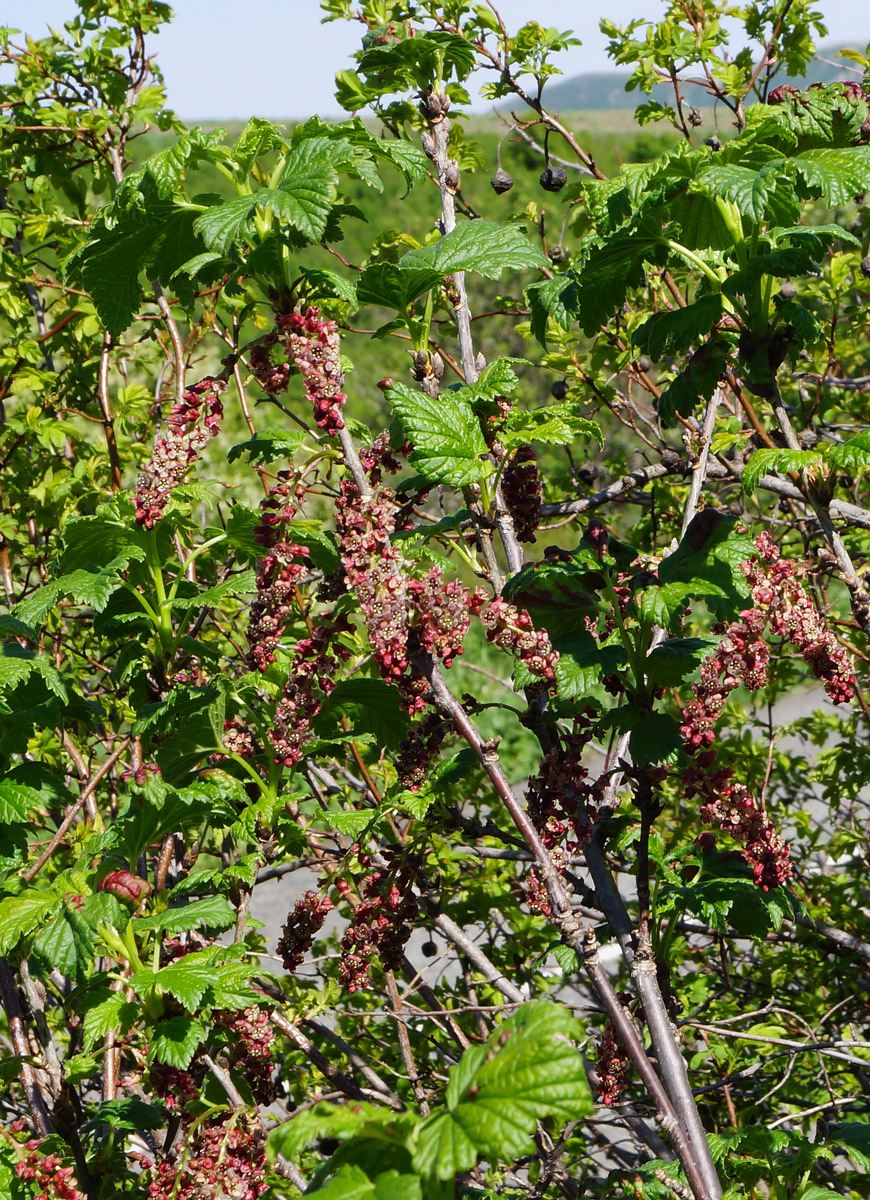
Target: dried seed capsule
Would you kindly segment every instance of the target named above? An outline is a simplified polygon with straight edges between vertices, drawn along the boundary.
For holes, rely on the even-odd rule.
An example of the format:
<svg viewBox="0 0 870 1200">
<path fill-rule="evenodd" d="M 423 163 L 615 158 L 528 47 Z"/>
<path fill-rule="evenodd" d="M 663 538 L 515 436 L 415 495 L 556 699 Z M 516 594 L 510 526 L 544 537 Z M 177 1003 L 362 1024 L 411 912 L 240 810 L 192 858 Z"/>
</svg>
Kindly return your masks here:
<svg viewBox="0 0 870 1200">
<path fill-rule="evenodd" d="M 512 176 L 500 167 L 499 167 L 490 180 L 490 185 L 497 194 L 502 194 L 508 191 L 513 187 L 514 181 Z"/>
<path fill-rule="evenodd" d="M 548 256 L 551 262 L 557 265 L 561 264 L 567 260 L 567 254 L 563 247 L 559 246 L 554 246 L 548 252 Z"/>
<path fill-rule="evenodd" d="M 701 126 L 703 122 L 703 118 L 699 110 L 693 107 L 690 111 L 688 119 L 689 124 L 693 127 L 697 127 Z"/>
<path fill-rule="evenodd" d="M 789 281 L 785 281 L 780 288 L 779 293 L 782 298 L 789 300 L 794 299 L 797 294 L 797 289 L 793 282 Z"/>
<path fill-rule="evenodd" d="M 552 192 L 558 192 L 563 188 L 567 181 L 567 175 L 563 167 L 548 165 L 540 175 L 540 183 L 543 189 Z"/>
<path fill-rule="evenodd" d="M 719 138 L 714 135 L 709 138 L 705 139 L 704 144 L 716 153 L 722 148 L 722 144 Z"/>
<path fill-rule="evenodd" d="M 870 278 L 870 253 L 861 260 L 860 269 L 864 276 Z"/>
</svg>

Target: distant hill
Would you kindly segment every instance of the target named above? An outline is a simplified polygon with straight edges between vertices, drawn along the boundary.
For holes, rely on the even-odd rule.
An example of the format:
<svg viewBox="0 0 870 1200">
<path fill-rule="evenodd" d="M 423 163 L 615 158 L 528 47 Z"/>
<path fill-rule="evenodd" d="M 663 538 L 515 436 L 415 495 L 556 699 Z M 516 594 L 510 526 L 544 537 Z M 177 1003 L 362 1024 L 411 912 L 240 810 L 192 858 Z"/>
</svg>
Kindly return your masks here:
<svg viewBox="0 0 870 1200">
<path fill-rule="evenodd" d="M 548 108 L 559 111 L 574 111 L 632 109 L 648 100 L 647 96 L 636 91 L 625 92 L 625 84 L 631 72 L 613 71 L 582 74 L 547 86 L 545 95 Z M 847 67 L 856 67 L 847 60 L 836 60 L 837 51 L 847 48 L 865 49 L 866 43 L 857 41 L 849 44 L 842 43 L 821 47 L 803 79 L 783 75 L 777 77 L 777 83 L 792 83 L 803 88 L 814 82 L 828 83 L 837 81 L 860 80 L 860 75 Z M 685 88 L 686 102 L 697 107 L 709 107 L 713 101 L 702 88 L 690 85 Z M 672 89 L 664 84 L 655 88 L 651 98 L 662 103 L 672 103 Z"/>
</svg>

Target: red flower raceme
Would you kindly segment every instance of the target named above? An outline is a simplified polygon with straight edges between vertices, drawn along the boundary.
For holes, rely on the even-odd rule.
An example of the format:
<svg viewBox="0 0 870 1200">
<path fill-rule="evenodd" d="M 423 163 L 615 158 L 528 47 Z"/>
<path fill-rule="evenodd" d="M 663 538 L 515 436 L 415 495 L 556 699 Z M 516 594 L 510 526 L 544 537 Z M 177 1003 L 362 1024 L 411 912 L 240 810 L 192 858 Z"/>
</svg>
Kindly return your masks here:
<svg viewBox="0 0 870 1200">
<path fill-rule="evenodd" d="M 412 884 L 418 863 L 409 859 L 393 870 L 378 870 L 364 879 L 360 888 L 362 903 L 357 906 L 342 938 L 339 978 L 352 993 L 367 985 L 373 958 L 376 954 L 385 970 L 398 970 L 402 963 L 405 946 L 411 935 L 411 924 L 418 916 L 418 904 L 412 890 Z"/>
<path fill-rule="evenodd" d="M 613 1024 L 608 1020 L 598 1045 L 596 1064 L 598 1079 L 597 1087 L 599 1098 L 604 1105 L 610 1107 L 617 1101 L 625 1088 L 629 1062 L 626 1053 L 616 1035 Z"/>
<path fill-rule="evenodd" d="M 32 1139 L 25 1144 L 26 1155 L 15 1165 L 15 1171 L 19 1179 L 39 1188 L 39 1193 L 34 1200 L 86 1200 L 84 1192 L 79 1189 L 73 1166 L 63 1166 L 62 1160 L 55 1154 L 43 1155 L 40 1149 L 43 1143 L 41 1139 Z"/>
<path fill-rule="evenodd" d="M 341 368 L 340 339 L 335 322 L 321 318 L 318 309 L 311 307 L 304 311 L 282 315 L 277 318 L 277 325 L 284 334 L 286 354 L 302 375 L 307 396 L 313 407 L 316 424 L 330 435 L 335 435 L 345 427 L 340 411 L 347 398 L 343 390 L 344 376 Z"/>
<path fill-rule="evenodd" d="M 173 406 L 167 422 L 169 432 L 155 443 L 151 460 L 138 479 L 135 501 L 137 522 L 149 529 L 161 518 L 172 493 L 182 482 L 208 442 L 219 432 L 223 409 L 220 397 L 228 386 L 226 380 L 208 377 L 187 389 L 181 402 Z"/>
<path fill-rule="evenodd" d="M 345 618 L 340 617 L 331 622 L 327 619 L 324 623 L 314 628 L 310 637 L 298 640 L 294 649 L 289 671 L 275 711 L 274 726 L 270 732 L 276 761 L 291 767 L 303 757 L 305 743 L 310 735 L 312 722 L 321 708 L 323 699 L 335 685 L 334 676 L 341 662 L 348 658 L 348 650 L 334 642 L 335 634 L 351 629 Z"/>
<path fill-rule="evenodd" d="M 286 477 L 276 484 L 260 504 L 261 517 L 254 530 L 254 540 L 267 551 L 258 563 L 256 574 L 257 598 L 251 606 L 247 635 L 249 644 L 248 659 L 250 665 L 261 671 L 266 671 L 272 662 L 294 605 L 298 583 L 308 570 L 309 549 L 289 540 L 290 529 L 296 510 L 291 498 L 291 486 Z"/>
<path fill-rule="evenodd" d="M 793 564 L 781 558 L 778 548 L 766 532 L 755 539 L 759 557 L 741 565 L 751 590 L 754 607 L 741 612 L 737 621 L 713 628 L 722 635 L 717 649 L 703 664 L 692 702 L 684 709 L 681 730 L 687 754 L 695 756 L 695 764 L 683 774 L 688 795 L 702 799 L 701 815 L 740 841 L 756 882 L 765 890 L 788 881 L 792 873 L 787 846 L 748 788 L 733 781 L 730 768 L 716 768 L 715 727 L 729 694 L 741 684 L 755 691 L 767 683 L 770 650 L 765 633 L 790 640 L 820 680 L 834 703 L 848 701 L 854 693 L 854 675 L 847 655 L 827 628 L 809 595 L 795 575 Z"/>
<path fill-rule="evenodd" d="M 266 1179 L 265 1134 L 257 1119 L 246 1114 L 233 1113 L 199 1125 L 186 1144 L 152 1169 L 148 1193 L 150 1200 L 200 1200 L 220 1196 L 230 1200 L 256 1200 L 268 1190 Z"/>
<path fill-rule="evenodd" d="M 495 598 L 481 611 L 481 619 L 486 629 L 487 640 L 515 654 L 532 674 L 553 683 L 555 677 L 555 667 L 559 657 L 558 652 L 554 650 L 546 631 L 536 630 L 527 611 L 521 610 L 501 598 Z"/>
</svg>

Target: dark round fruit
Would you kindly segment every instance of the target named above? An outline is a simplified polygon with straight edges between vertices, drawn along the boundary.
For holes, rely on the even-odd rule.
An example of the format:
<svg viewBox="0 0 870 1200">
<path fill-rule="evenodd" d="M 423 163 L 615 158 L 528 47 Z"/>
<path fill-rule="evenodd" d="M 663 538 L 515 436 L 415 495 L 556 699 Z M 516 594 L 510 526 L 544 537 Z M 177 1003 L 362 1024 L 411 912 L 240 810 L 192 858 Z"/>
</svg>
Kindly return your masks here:
<svg viewBox="0 0 870 1200">
<path fill-rule="evenodd" d="M 864 276 L 870 278 L 870 253 L 861 260 L 860 269 Z"/>
<path fill-rule="evenodd" d="M 715 152 L 721 150 L 722 144 L 719 138 L 715 136 L 712 136 L 705 140 L 704 144 L 711 148 Z"/>
<path fill-rule="evenodd" d="M 645 373 L 649 371 L 652 367 L 652 361 L 646 355 L 639 357 L 637 364 L 638 368 Z"/>
<path fill-rule="evenodd" d="M 543 189 L 552 192 L 558 192 L 564 187 L 567 181 L 567 174 L 563 168 L 556 166 L 548 165 L 540 175 L 540 183 Z"/>
<path fill-rule="evenodd" d="M 797 289 L 793 282 L 789 281 L 785 281 L 780 288 L 779 293 L 782 298 L 788 300 L 794 299 L 797 294 Z"/>
<path fill-rule="evenodd" d="M 430 958 L 437 955 L 437 946 L 434 941 L 428 940 L 422 944 L 421 951 L 423 955 Z"/>
<path fill-rule="evenodd" d="M 498 195 L 508 191 L 513 187 L 514 181 L 510 174 L 499 167 L 492 177 L 490 181 L 491 186 Z"/>
<path fill-rule="evenodd" d="M 561 401 L 567 396 L 569 389 L 569 385 L 567 379 L 561 379 L 554 382 L 551 386 L 550 391 L 552 396 L 556 399 Z"/>
<path fill-rule="evenodd" d="M 551 262 L 558 265 L 566 261 L 568 255 L 562 246 L 554 246 L 548 252 L 548 256 Z"/>
</svg>

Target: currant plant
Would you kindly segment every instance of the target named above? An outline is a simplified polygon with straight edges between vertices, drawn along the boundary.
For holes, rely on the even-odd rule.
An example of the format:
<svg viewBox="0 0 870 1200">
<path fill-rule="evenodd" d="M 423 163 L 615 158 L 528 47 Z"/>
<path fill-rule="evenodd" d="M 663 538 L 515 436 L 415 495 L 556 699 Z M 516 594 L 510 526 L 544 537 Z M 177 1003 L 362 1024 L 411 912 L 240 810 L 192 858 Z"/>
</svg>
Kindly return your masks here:
<svg viewBox="0 0 870 1200">
<path fill-rule="evenodd" d="M 283 127 L 255 117 L 237 134 L 187 127 L 170 112 L 148 39 L 172 14 L 154 0 L 80 0 L 78 17 L 40 40 L 2 28 L 0 375 L 0 628 L 0 992 L 4 1014 L 0 1185 L 13 1200 L 336 1198 L 571 1197 L 868 1196 L 867 807 L 867 466 L 870 100 L 867 57 L 853 51 L 850 82 L 801 86 L 824 20 L 805 0 L 748 6 L 667 4 L 660 21 L 601 25 L 637 91 L 668 83 L 674 102 L 641 104 L 636 119 L 670 124 L 679 140 L 608 178 L 582 139 L 546 106 L 546 84 L 575 35 L 531 21 L 511 32 L 491 4 L 326 0 L 323 19 L 358 22 L 362 48 L 336 81 L 346 120 Z M 481 70 L 504 131 L 491 153 L 467 133 L 470 78 Z M 395 195 L 408 228 L 381 226 Z"/>
</svg>

